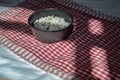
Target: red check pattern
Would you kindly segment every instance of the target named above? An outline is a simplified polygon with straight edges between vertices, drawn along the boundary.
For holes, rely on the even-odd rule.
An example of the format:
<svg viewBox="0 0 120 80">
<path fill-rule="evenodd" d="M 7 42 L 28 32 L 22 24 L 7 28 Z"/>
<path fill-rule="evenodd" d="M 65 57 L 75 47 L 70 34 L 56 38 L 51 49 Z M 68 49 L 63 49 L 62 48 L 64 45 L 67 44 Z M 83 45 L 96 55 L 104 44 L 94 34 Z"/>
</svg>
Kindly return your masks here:
<svg viewBox="0 0 120 80">
<path fill-rule="evenodd" d="M 80 9 L 79 10 L 79 5 L 74 5 L 76 4 L 67 0 L 72 6 L 67 6 L 68 4 L 67 5 L 62 3 L 63 2 L 55 2 L 54 0 L 48 1 L 50 0 L 26 0 L 18 5 L 2 13 L 0 13 L 0 43 L 2 44 L 19 56 L 39 68 L 54 74 L 66 80 L 119 80 L 120 78 L 120 23 L 119 21 L 115 21 L 104 19 L 98 17 L 97 18 L 98 14 L 94 15 L 88 13 L 84 11 L 84 8 Z M 30 15 L 31 14 L 38 9 L 51 8 L 51 7 L 65 10 L 73 14 L 74 19 L 73 23 L 74 29 L 72 34 L 66 40 L 50 44 L 44 43 L 43 43 L 37 40 L 33 35 L 27 20 Z M 92 11 L 91 9 L 91 13 L 93 13 Z M 104 16 L 102 15 L 100 14 L 100 16 Z"/>
</svg>

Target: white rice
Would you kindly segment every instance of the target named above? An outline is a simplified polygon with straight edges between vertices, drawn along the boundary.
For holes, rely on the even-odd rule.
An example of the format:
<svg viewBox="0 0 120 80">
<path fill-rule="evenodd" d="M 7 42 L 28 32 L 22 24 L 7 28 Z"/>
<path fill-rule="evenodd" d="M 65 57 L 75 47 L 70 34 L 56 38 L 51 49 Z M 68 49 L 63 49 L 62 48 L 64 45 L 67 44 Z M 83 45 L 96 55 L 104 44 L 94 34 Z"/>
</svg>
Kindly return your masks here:
<svg viewBox="0 0 120 80">
<path fill-rule="evenodd" d="M 53 16 L 42 17 L 38 19 L 34 22 L 34 27 L 36 27 L 42 30 L 49 31 L 53 31 L 60 30 L 68 26 L 70 24 L 64 20 L 66 19 L 59 17 L 55 16 L 51 15 Z"/>
</svg>

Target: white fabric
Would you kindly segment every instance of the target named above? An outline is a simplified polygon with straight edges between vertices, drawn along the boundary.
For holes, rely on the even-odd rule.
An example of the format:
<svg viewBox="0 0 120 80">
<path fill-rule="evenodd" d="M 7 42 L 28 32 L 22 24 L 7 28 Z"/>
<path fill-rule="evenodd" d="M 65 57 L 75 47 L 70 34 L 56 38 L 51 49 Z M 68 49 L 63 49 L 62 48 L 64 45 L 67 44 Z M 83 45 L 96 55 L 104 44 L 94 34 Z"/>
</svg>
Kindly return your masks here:
<svg viewBox="0 0 120 80">
<path fill-rule="evenodd" d="M 21 58 L 16 55 L 12 52 L 6 48 L 4 46 L 0 45 L 0 80 L 2 79 L 7 80 L 63 80 L 58 77 L 52 74 L 46 72 L 37 68 L 31 64 L 27 62 Z"/>
<path fill-rule="evenodd" d="M 0 0 L 0 12 L 2 12 L 15 5 L 25 0 Z"/>
</svg>

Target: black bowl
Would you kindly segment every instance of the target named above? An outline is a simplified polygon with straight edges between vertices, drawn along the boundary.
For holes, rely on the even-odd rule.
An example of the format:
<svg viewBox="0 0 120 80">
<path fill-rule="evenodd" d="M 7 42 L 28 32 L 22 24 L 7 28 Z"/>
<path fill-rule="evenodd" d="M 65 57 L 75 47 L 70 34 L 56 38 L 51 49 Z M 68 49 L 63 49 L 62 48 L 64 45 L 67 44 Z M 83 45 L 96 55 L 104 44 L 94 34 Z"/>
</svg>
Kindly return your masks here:
<svg viewBox="0 0 120 80">
<path fill-rule="evenodd" d="M 73 27 L 72 23 L 73 21 L 72 15 L 69 13 L 63 10 L 51 8 L 47 9 L 42 9 L 35 12 L 31 15 L 30 16 L 28 20 L 29 26 L 30 24 L 34 37 L 35 35 L 37 39 L 42 42 L 51 43 L 60 41 L 65 39 L 69 37 L 68 36 L 72 33 Z M 34 28 L 34 24 L 35 20 L 40 19 L 38 18 L 43 17 L 50 16 L 51 15 L 55 15 L 53 16 L 61 17 L 65 19 L 65 21 L 69 23 L 69 24 L 70 25 L 65 28 L 60 30 L 52 31 L 47 31 L 41 30 L 35 27 Z"/>
</svg>

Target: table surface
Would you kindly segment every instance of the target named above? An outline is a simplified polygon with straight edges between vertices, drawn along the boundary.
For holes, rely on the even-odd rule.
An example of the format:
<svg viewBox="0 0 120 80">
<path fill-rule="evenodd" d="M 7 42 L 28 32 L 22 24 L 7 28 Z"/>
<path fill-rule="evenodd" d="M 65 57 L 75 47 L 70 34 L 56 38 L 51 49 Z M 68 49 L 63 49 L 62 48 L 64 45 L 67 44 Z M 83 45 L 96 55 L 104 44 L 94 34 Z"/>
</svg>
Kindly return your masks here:
<svg viewBox="0 0 120 80">
<path fill-rule="evenodd" d="M 103 13 L 108 14 L 114 16 L 120 17 L 120 9 L 119 11 L 120 7 L 120 3 L 119 5 L 120 1 L 120 0 L 75 0 L 73 1 L 87 6 L 88 7 L 90 7 L 92 9 L 103 12 Z"/>
</svg>

